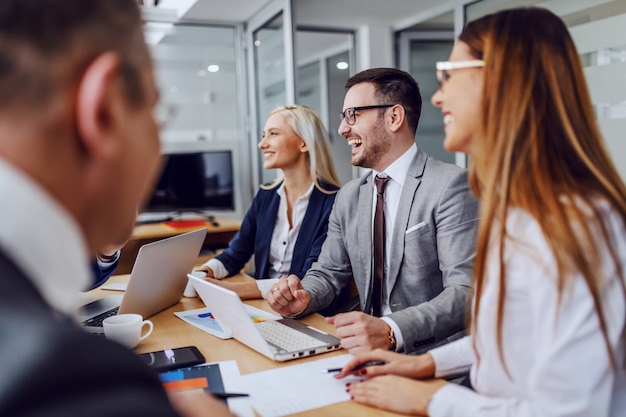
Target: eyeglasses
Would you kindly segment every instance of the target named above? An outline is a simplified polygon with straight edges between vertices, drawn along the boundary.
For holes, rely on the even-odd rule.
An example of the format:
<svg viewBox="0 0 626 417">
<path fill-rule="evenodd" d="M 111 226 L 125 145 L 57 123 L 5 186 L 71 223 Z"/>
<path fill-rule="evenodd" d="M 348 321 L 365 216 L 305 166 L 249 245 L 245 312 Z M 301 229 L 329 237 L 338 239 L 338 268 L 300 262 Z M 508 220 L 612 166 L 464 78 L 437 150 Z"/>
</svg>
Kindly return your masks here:
<svg viewBox="0 0 626 417">
<path fill-rule="evenodd" d="M 361 111 L 373 109 L 377 109 L 393 107 L 396 104 L 386 104 L 384 105 L 373 105 L 369 106 L 351 107 L 347 109 L 340 113 L 340 121 L 345 120 L 348 125 L 353 125 L 356 121 L 356 112 Z"/>
<path fill-rule="evenodd" d="M 466 61 L 444 61 L 436 62 L 436 73 L 440 88 L 450 77 L 449 70 L 457 69 L 476 68 L 485 66 L 485 62 L 482 60 L 468 60 Z"/>
</svg>

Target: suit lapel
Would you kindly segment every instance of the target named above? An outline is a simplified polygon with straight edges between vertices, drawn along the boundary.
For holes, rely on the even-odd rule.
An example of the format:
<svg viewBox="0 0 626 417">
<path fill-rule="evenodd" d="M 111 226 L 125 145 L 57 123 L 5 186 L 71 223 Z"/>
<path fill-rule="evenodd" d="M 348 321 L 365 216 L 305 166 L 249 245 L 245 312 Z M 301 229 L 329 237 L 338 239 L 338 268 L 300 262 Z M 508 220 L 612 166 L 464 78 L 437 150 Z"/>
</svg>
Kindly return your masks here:
<svg viewBox="0 0 626 417">
<path fill-rule="evenodd" d="M 365 280 L 364 288 L 366 304 L 364 311 L 369 311 L 371 302 L 372 278 L 372 261 L 373 263 L 372 240 L 373 233 L 372 228 L 372 203 L 373 195 L 372 174 L 366 176 L 360 186 L 358 198 L 357 225 L 357 235 L 358 241 L 356 242 L 360 255 L 361 267 L 364 272 Z M 370 244 L 362 244 L 366 242 Z"/>
<path fill-rule="evenodd" d="M 387 292 L 394 288 L 404 254 L 405 231 L 408 227 L 409 216 L 413 208 L 414 204 L 418 204 L 415 200 L 415 196 L 420 183 L 426 165 L 427 155 L 418 148 L 417 152 L 412 161 L 404 181 L 397 212 L 395 222 L 390 252 L 387 256 L 388 266 L 389 266 L 387 278 Z"/>
</svg>

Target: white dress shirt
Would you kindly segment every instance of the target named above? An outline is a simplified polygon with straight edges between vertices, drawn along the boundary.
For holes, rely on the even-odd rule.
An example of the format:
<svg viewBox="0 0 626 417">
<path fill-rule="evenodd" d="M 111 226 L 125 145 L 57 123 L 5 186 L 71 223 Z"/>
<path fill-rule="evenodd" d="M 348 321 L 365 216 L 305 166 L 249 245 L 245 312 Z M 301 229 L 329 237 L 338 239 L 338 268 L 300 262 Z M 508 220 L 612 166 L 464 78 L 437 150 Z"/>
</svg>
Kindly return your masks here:
<svg viewBox="0 0 626 417">
<path fill-rule="evenodd" d="M 269 279 L 257 279 L 256 284 L 263 298 L 266 298 L 268 292 L 280 277 L 289 275 L 295 244 L 303 222 L 314 187 L 313 183 L 306 193 L 297 199 L 292 209 L 292 224 L 291 229 L 289 224 L 287 198 L 284 188 L 284 181 L 276 191 L 280 198 L 278 210 L 270 244 L 269 259 L 270 268 L 269 271 Z M 228 272 L 222 263 L 216 258 L 211 258 L 205 265 L 212 269 L 215 278 L 222 279 L 228 275 Z"/>
<path fill-rule="evenodd" d="M 507 233 L 510 237 L 505 248 L 506 286 L 502 331 L 502 353 L 506 368 L 501 361 L 497 344 L 496 329 L 499 265 L 498 250 L 490 252 L 475 334 L 431 351 L 436 363 L 437 377 L 444 376 L 471 369 L 470 376 L 475 392 L 452 383 L 438 391 L 429 403 L 429 416 L 534 417 L 544 416 L 613 417 L 626 415 L 626 373 L 624 369 L 625 343 L 624 337 L 626 314 L 624 294 L 601 232 L 597 229 L 594 234 L 602 261 L 598 266 L 605 278 L 601 304 L 607 321 L 608 337 L 618 363 L 617 371 L 612 368 L 590 294 L 581 275 L 571 276 L 560 300 L 556 284 L 556 264 L 552 251 L 537 222 L 523 210 L 510 210 L 507 222 Z M 599 203 L 616 243 L 614 248 L 621 258 L 622 270 L 626 272 L 626 231 L 618 215 L 605 204 Z"/>
<path fill-rule="evenodd" d="M 417 152 L 417 147 L 414 143 L 406 152 L 382 172 L 391 178 L 387 183 L 384 193 L 385 197 L 384 207 L 385 219 L 385 279 L 382 290 L 383 295 L 382 300 L 381 311 L 383 315 L 392 313 L 389 303 L 389 293 L 387 287 L 387 274 L 390 257 L 394 255 L 391 252 L 391 246 L 396 216 L 398 209 L 402 189 L 410 164 Z M 389 317 L 381 318 L 393 329 L 397 344 L 396 349 L 400 350 L 403 346 L 403 339 L 399 328 L 395 322 Z M 372 169 L 372 184 L 374 195 L 372 206 L 372 234 L 374 229 L 373 225 L 376 206 L 376 198 L 377 192 L 374 177 L 380 173 Z M 374 240 L 372 236 L 372 246 Z"/>
<path fill-rule="evenodd" d="M 29 178 L 0 158 L 0 219 L 0 245 L 2 249 L 32 281 L 44 298 L 53 308 L 75 317 L 79 301 L 78 294 L 92 282 L 85 242 L 77 223 L 61 205 Z"/>
</svg>

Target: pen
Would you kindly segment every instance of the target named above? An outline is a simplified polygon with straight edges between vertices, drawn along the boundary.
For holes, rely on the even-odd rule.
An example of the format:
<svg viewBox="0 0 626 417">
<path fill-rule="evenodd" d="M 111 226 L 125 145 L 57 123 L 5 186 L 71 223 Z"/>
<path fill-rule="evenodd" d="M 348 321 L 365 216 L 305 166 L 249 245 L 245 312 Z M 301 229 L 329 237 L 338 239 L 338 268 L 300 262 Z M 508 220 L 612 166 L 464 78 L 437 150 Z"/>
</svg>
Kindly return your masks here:
<svg viewBox="0 0 626 417">
<path fill-rule="evenodd" d="M 225 398 L 244 397 L 248 397 L 249 395 L 250 394 L 244 393 L 233 393 L 217 392 L 213 392 L 207 389 L 205 389 L 205 391 L 210 393 L 217 398 Z"/>
<path fill-rule="evenodd" d="M 381 361 L 368 361 L 356 366 L 352 371 L 352 372 L 357 371 L 366 367 L 383 365 L 387 362 Z M 339 372 L 343 369 L 341 368 L 330 368 L 332 369 L 322 370 L 323 373 L 332 373 Z"/>
</svg>

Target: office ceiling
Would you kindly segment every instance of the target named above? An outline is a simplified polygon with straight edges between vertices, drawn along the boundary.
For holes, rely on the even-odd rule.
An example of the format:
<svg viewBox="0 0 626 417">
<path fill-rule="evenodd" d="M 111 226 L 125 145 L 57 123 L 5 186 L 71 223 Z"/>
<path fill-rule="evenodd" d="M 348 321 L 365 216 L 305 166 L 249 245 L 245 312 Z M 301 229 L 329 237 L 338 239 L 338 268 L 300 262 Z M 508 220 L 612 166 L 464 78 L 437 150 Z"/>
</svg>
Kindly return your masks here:
<svg viewBox="0 0 626 417">
<path fill-rule="evenodd" d="M 405 21 L 414 16 L 420 16 L 447 3 L 450 4 L 459 2 L 451 0 L 294 0 L 298 25 L 340 29 L 354 29 L 367 24 L 395 26 L 399 22 Z M 245 22 L 272 0 L 199 0 L 184 14 L 183 19 L 194 21 L 229 22 Z M 448 13 L 443 18 L 445 24 L 452 25 L 452 14 Z"/>
</svg>

